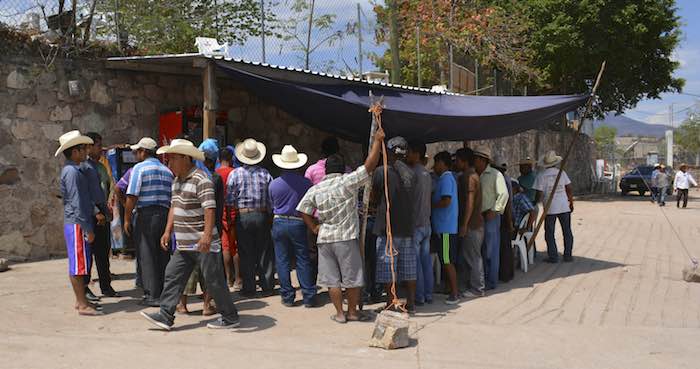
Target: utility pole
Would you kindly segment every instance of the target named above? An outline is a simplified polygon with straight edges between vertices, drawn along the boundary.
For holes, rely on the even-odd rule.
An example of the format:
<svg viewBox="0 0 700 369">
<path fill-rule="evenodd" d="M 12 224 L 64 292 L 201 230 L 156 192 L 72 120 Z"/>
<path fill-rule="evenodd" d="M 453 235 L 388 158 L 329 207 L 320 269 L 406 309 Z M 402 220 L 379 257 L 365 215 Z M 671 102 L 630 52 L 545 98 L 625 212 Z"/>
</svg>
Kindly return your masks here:
<svg viewBox="0 0 700 369">
<path fill-rule="evenodd" d="M 401 70 L 399 48 L 399 41 L 398 4 L 398 0 L 387 0 L 386 4 L 388 5 L 390 14 L 390 45 L 392 65 L 391 76 L 390 74 L 391 83 L 398 84 L 401 82 Z"/>
<path fill-rule="evenodd" d="M 673 129 L 674 131 L 673 103 L 671 103 L 669 107 L 669 120 L 670 130 L 666 130 L 667 150 L 667 166 L 671 168 L 673 167 L 673 159 L 674 153 L 673 146 L 674 140 Z"/>
<path fill-rule="evenodd" d="M 422 87 L 421 64 L 420 51 L 420 26 L 416 26 L 416 48 L 417 70 L 417 85 L 419 88 Z"/>
<path fill-rule="evenodd" d="M 358 38 L 358 42 L 359 58 L 358 56 L 359 72 L 360 78 L 362 78 L 363 72 L 363 62 L 362 39 L 362 31 L 361 12 L 361 8 L 359 3 L 357 3 L 357 26 Z"/>
<path fill-rule="evenodd" d="M 266 50 L 265 29 L 265 16 L 264 1 L 266 0 L 261 0 L 260 2 L 261 16 L 261 31 L 262 53 L 262 62 L 266 64 Z"/>
<path fill-rule="evenodd" d="M 454 87 L 453 74 L 453 46 L 451 40 L 449 40 L 449 68 L 448 72 L 449 84 L 448 88 L 451 92 L 452 91 Z M 450 29 L 452 27 L 454 12 L 454 1 L 452 1 L 451 4 L 449 20 Z"/>
</svg>

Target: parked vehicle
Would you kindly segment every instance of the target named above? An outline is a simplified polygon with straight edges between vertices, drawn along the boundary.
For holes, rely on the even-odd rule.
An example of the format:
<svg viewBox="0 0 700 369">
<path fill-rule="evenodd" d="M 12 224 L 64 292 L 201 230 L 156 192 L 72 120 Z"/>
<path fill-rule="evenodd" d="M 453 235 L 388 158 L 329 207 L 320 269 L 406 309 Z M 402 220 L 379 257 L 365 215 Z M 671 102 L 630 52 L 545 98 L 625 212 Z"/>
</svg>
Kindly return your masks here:
<svg viewBox="0 0 700 369">
<path fill-rule="evenodd" d="M 637 191 L 640 196 L 644 196 L 646 192 L 651 192 L 650 185 L 651 187 L 651 176 L 655 166 L 644 165 L 637 167 L 623 176 L 621 179 L 619 184 L 622 196 L 626 195 L 630 192 Z M 666 167 L 666 174 L 669 175 L 672 182 L 674 171 L 670 168 Z M 667 195 L 672 195 L 673 191 L 670 185 L 667 191 Z"/>
</svg>

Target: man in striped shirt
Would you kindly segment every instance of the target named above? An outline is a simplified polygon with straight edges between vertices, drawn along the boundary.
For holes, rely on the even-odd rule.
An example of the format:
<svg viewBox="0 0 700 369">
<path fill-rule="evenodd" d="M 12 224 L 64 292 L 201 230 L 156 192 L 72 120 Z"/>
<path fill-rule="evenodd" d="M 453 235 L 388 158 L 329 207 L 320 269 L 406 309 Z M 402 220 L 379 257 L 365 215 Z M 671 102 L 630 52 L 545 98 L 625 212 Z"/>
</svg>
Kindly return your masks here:
<svg viewBox="0 0 700 369">
<path fill-rule="evenodd" d="M 214 185 L 205 172 L 195 166 L 194 160 L 204 161 L 204 154 L 189 141 L 182 139 L 174 139 L 169 146 L 163 147 L 157 152 L 168 154 L 170 167 L 176 176 L 172 188 L 172 205 L 168 214 L 167 226 L 160 240 L 160 246 L 166 251 L 173 231 L 175 233 L 176 249 L 166 269 L 164 290 L 160 302 L 160 311 L 155 313 L 141 313 L 148 320 L 163 330 L 170 330 L 174 322 L 176 307 L 190 275 L 195 265 L 199 265 L 205 281 L 207 293 L 214 299 L 218 310 L 221 314 L 221 318 L 207 324 L 208 328 L 216 329 L 233 328 L 239 325 L 238 313 L 231 299 L 226 285 L 221 252 L 221 242 L 216 225 L 216 205 Z"/>
<path fill-rule="evenodd" d="M 136 246 L 137 261 L 141 267 L 141 275 L 145 298 L 142 304 L 148 306 L 159 306 L 159 301 L 163 286 L 163 280 L 166 266 L 169 259 L 169 252 L 160 248 L 160 237 L 165 229 L 170 203 L 173 176 L 169 169 L 158 160 L 155 152 L 157 145 L 153 139 L 144 136 L 137 144 L 131 146 L 139 162 L 134 166 L 126 193 L 127 197 L 124 215 L 124 230 L 127 236 L 131 236 L 131 219 L 134 208 L 136 209 L 133 240 Z"/>
</svg>

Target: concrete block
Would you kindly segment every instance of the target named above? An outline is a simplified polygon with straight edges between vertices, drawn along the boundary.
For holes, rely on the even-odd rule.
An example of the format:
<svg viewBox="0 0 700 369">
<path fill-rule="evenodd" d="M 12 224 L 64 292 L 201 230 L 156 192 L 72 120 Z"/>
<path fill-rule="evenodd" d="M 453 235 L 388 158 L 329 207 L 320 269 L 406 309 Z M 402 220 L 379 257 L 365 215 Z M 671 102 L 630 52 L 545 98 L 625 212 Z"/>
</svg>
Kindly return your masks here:
<svg viewBox="0 0 700 369">
<path fill-rule="evenodd" d="M 409 346 L 410 341 L 409 336 L 409 322 L 407 317 L 400 313 L 386 310 L 380 313 L 377 317 L 373 333 L 369 343 L 369 347 L 377 347 L 385 349 L 395 349 Z"/>
</svg>

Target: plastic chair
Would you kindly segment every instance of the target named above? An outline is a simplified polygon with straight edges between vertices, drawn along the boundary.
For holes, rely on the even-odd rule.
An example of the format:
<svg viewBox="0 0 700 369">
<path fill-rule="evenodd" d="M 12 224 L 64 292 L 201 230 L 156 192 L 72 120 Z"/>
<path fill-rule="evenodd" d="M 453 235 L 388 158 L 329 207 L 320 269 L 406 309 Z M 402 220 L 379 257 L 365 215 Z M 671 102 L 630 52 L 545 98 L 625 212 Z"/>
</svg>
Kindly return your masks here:
<svg viewBox="0 0 700 369">
<path fill-rule="evenodd" d="M 511 241 L 512 248 L 517 248 L 520 259 L 521 268 L 524 272 L 528 272 L 528 264 L 531 264 L 535 254 L 529 253 L 528 253 L 527 249 L 527 245 L 528 239 L 524 236 L 528 233 L 521 235 L 520 233 L 516 233 L 515 239 Z M 522 229 L 526 226 L 529 219 L 530 214 L 529 213 L 524 216 L 519 225 L 518 229 Z M 528 232 L 531 238 L 532 232 Z"/>
</svg>

